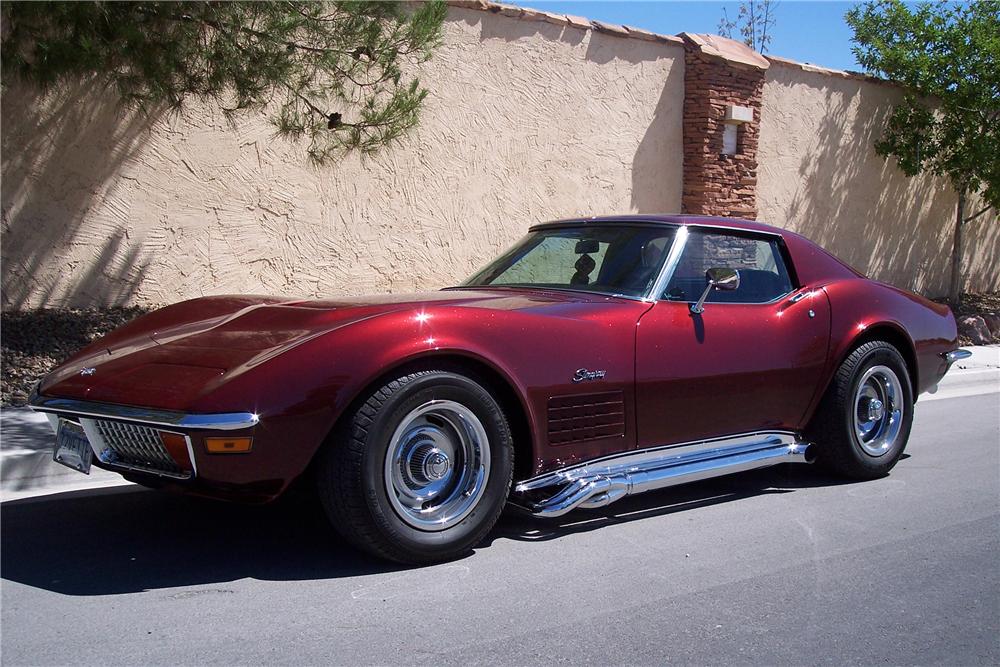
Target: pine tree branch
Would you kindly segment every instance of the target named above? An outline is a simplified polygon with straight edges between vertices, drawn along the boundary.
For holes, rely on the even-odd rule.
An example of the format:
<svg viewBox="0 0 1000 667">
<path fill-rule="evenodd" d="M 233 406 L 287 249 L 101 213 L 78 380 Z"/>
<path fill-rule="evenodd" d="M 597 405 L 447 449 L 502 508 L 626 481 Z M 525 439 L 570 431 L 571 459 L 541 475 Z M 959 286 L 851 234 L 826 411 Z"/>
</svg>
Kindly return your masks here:
<svg viewBox="0 0 1000 667">
<path fill-rule="evenodd" d="M 971 222 L 984 214 L 993 208 L 992 206 L 988 205 L 982 209 L 971 216 L 967 217 L 963 220 L 963 224 L 967 224 Z"/>
<path fill-rule="evenodd" d="M 296 97 L 306 105 L 309 110 L 325 118 L 328 118 L 329 114 L 318 107 L 310 100 L 289 84 L 284 84 L 287 90 L 288 90 Z"/>
<path fill-rule="evenodd" d="M 96 2 L 73 4 L 61 2 L 7 3 L 3 8 L 4 41 L 0 46 L 4 76 L 17 76 L 46 87 L 67 79 L 91 80 L 114 92 L 123 105 L 144 111 L 163 104 L 178 105 L 191 96 L 215 103 L 229 119 L 247 109 L 270 109 L 277 95 L 285 97 L 270 116 L 280 135 L 293 140 L 311 139 L 308 154 L 319 162 L 357 149 L 367 154 L 389 145 L 416 124 L 425 93 L 414 76 L 403 77 L 403 63 L 414 53 L 425 59 L 439 42 L 446 10 L 440 0 L 430 0 L 416 8 L 365 2 L 309 2 L 305 0 L 276 0 L 270 3 L 168 2 L 152 0 L 141 3 Z M 356 112 L 355 122 L 343 123 L 340 115 Z"/>
</svg>

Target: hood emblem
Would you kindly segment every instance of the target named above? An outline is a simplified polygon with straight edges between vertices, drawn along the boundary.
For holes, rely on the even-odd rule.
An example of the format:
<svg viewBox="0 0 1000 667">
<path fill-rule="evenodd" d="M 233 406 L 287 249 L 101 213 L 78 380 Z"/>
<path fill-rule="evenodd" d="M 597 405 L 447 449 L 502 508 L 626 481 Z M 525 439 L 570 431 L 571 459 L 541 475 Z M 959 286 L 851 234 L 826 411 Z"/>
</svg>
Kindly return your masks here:
<svg viewBox="0 0 1000 667">
<path fill-rule="evenodd" d="M 575 383 L 583 381 L 602 379 L 606 376 L 606 370 L 589 370 L 585 368 L 581 368 L 576 371 L 572 380 Z"/>
<path fill-rule="evenodd" d="M 79 375 L 84 376 L 92 376 L 96 371 L 96 367 L 86 367 L 80 371 Z"/>
</svg>

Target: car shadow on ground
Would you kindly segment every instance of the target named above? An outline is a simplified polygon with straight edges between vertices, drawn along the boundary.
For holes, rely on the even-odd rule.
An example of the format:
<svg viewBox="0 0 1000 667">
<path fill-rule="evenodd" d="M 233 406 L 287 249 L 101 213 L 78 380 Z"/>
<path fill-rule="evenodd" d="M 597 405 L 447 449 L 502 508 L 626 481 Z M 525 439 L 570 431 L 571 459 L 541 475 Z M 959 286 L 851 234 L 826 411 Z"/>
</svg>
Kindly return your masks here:
<svg viewBox="0 0 1000 667">
<path fill-rule="evenodd" d="M 247 506 L 182 496 L 130 486 L 93 491 L 65 493 L 41 498 L 3 503 L 0 509 L 0 578 L 69 595 L 107 595 L 158 589 L 229 582 L 244 578 L 286 581 L 323 579 L 393 571 L 402 568 L 366 557 L 345 544 L 330 527 L 320 507 L 299 497 L 265 506 Z"/>
<path fill-rule="evenodd" d="M 541 519 L 516 509 L 508 510 L 486 542 L 501 539 L 534 542 L 548 541 L 576 534 L 600 529 L 606 526 L 666 515 L 702 507 L 737 501 L 754 496 L 791 493 L 798 489 L 842 485 L 851 481 L 796 464 L 784 464 L 773 467 L 726 476 L 626 497 L 606 507 L 595 509 L 580 509 L 554 519 Z"/>
<path fill-rule="evenodd" d="M 399 571 L 407 568 L 376 560 L 351 548 L 330 528 L 320 507 L 305 494 L 266 506 L 242 506 L 146 490 L 139 487 L 122 487 L 73 493 L 3 503 L 0 507 L 0 579 L 64 594 L 82 596 L 130 593 L 158 589 L 219 584 L 245 578 L 279 581 L 316 580 Z M 555 520 L 536 518 L 508 510 L 480 549 L 502 539 L 531 542 L 557 539 L 611 524 L 643 519 L 768 493 L 789 493 L 797 489 L 843 483 L 797 466 L 778 467 L 630 497 L 600 510 L 580 510 Z"/>
</svg>

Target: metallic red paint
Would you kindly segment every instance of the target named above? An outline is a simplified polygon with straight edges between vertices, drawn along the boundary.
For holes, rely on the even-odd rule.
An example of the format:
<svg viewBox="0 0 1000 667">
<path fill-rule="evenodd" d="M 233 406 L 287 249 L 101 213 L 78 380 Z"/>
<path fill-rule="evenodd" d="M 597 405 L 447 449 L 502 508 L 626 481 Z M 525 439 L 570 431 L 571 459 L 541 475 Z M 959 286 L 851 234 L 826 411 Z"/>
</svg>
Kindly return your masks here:
<svg viewBox="0 0 1000 667">
<path fill-rule="evenodd" d="M 948 369 L 940 354 L 958 346 L 955 322 L 948 308 L 865 278 L 801 236 L 753 222 L 685 216 L 584 219 L 573 224 L 646 222 L 728 228 L 782 236 L 797 279 L 796 291 L 770 304 L 708 303 L 703 314 L 692 316 L 686 303 L 635 300 L 573 291 L 515 288 L 454 289 L 411 295 L 310 301 L 248 296 L 208 297 L 176 304 L 144 316 L 83 349 L 46 377 L 39 390 L 42 395 L 196 413 L 253 412 L 261 418 L 255 428 L 228 432 L 227 436 L 253 435 L 253 451 L 243 455 L 208 455 L 203 446 L 204 433 L 192 432 L 198 475 L 193 481 L 169 483 L 194 492 L 267 500 L 303 473 L 340 418 L 367 389 L 402 366 L 462 364 L 498 391 L 516 397 L 506 409 L 522 411 L 531 440 L 518 442 L 518 455 L 531 460 L 522 470 L 533 475 L 608 454 L 632 449 L 766 428 L 803 430 L 838 364 L 856 343 L 876 331 L 893 337 L 913 363 L 918 391 L 932 387 Z M 625 400 L 625 434 L 558 446 L 547 441 L 547 408 L 550 397 L 620 390 Z M 581 368 L 606 371 L 603 378 L 573 383 L 574 374 Z M 95 368 L 93 375 L 80 375 L 82 368 Z"/>
<path fill-rule="evenodd" d="M 799 301 L 793 301 L 803 290 L 798 290 L 771 304 L 709 303 L 702 314 L 692 315 L 687 303 L 659 301 L 641 318 L 637 331 L 636 360 L 636 385 L 642 388 L 637 402 L 639 447 L 646 447 L 756 430 L 801 430 L 827 360 L 830 329 L 830 305 L 822 290 L 813 290 Z"/>
</svg>

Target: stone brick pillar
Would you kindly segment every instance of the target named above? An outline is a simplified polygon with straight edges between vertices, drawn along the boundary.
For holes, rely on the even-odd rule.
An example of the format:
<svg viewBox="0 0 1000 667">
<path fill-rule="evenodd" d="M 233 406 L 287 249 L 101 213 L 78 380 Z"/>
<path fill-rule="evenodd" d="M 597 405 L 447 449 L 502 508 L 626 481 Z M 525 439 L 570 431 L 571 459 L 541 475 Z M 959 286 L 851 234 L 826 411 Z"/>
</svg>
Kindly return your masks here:
<svg viewBox="0 0 1000 667">
<path fill-rule="evenodd" d="M 765 58 L 742 43 L 718 36 L 682 33 L 685 44 L 685 94 L 683 116 L 683 186 L 682 209 L 686 213 L 751 218 L 756 218 L 757 153 L 760 122 L 761 98 L 765 72 L 769 64 Z M 723 154 L 725 126 L 736 125 L 736 154 Z"/>
</svg>

